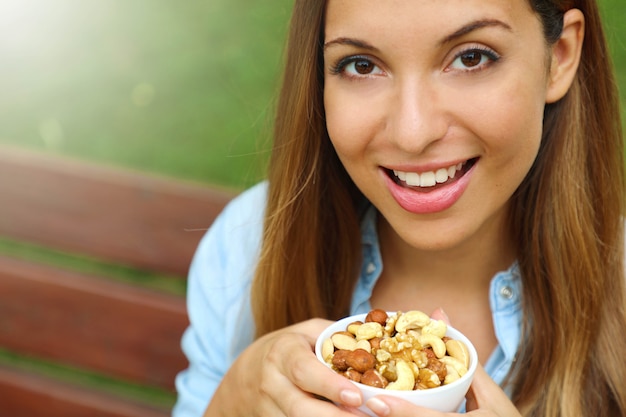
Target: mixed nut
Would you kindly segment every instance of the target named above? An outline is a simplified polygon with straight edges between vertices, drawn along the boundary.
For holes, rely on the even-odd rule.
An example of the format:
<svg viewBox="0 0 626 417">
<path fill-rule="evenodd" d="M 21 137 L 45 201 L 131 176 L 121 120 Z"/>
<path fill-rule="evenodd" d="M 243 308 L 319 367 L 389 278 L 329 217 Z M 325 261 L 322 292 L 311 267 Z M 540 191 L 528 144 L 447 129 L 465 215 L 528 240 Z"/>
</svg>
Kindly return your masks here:
<svg viewBox="0 0 626 417">
<path fill-rule="evenodd" d="M 462 341 L 446 337 L 447 326 L 443 321 L 432 319 L 423 312 L 415 310 L 388 315 L 384 310 L 375 309 L 368 313 L 364 322 L 353 322 L 343 331 L 336 332 L 322 343 L 322 357 L 334 370 L 352 380 L 366 385 L 393 390 L 415 390 L 435 388 L 456 381 L 468 371 L 470 358 L 468 348 Z"/>
</svg>

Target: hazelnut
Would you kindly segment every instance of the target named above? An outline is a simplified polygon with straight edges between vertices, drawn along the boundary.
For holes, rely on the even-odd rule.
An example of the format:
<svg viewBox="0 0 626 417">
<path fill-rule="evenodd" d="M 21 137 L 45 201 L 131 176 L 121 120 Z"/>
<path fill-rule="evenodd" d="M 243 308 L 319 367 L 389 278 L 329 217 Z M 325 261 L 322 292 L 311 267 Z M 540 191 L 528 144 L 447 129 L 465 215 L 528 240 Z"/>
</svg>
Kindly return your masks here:
<svg viewBox="0 0 626 417">
<path fill-rule="evenodd" d="M 365 319 L 365 322 L 376 322 L 380 324 L 382 325 L 380 326 L 385 326 L 388 316 L 386 312 L 386 311 L 379 309 L 375 309 L 370 311 L 367 315 Z"/>
</svg>

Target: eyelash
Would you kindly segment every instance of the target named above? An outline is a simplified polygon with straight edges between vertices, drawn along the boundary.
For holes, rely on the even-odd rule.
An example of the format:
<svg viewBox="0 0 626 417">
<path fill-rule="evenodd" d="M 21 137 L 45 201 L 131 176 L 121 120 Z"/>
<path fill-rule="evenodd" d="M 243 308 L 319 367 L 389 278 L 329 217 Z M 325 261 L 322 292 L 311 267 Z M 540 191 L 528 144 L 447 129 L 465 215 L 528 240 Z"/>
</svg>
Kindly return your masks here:
<svg viewBox="0 0 626 417">
<path fill-rule="evenodd" d="M 345 68 L 349 65 L 356 62 L 361 61 L 367 61 L 371 63 L 376 66 L 371 58 L 363 55 L 354 55 L 352 56 L 345 57 L 341 59 L 335 64 L 331 66 L 330 71 L 331 75 L 341 75 L 348 76 L 344 74 Z"/>
<path fill-rule="evenodd" d="M 475 68 L 469 68 L 463 69 L 460 71 L 468 72 L 472 72 L 479 71 L 484 69 L 488 66 L 500 60 L 501 56 L 491 49 L 484 47 L 472 47 L 463 50 L 457 53 L 454 57 L 451 64 L 446 68 L 446 70 L 460 58 L 467 54 L 474 53 L 479 53 L 482 57 L 486 57 L 489 62 L 481 64 Z"/>
<path fill-rule="evenodd" d="M 470 53 L 478 53 L 487 58 L 490 61 L 475 68 L 462 69 L 463 72 L 473 72 L 483 70 L 486 66 L 494 63 L 500 60 L 501 56 L 491 49 L 484 47 L 472 47 L 463 50 L 457 53 L 452 61 L 451 65 L 459 58 Z M 376 65 L 370 57 L 363 55 L 353 55 L 341 59 L 335 64 L 331 66 L 329 70 L 332 75 L 339 75 L 357 78 L 367 77 L 367 75 L 360 76 L 348 75 L 344 73 L 346 67 L 349 65 L 359 61 L 367 61 L 376 66 Z M 445 68 L 447 72 L 449 66 Z"/>
</svg>

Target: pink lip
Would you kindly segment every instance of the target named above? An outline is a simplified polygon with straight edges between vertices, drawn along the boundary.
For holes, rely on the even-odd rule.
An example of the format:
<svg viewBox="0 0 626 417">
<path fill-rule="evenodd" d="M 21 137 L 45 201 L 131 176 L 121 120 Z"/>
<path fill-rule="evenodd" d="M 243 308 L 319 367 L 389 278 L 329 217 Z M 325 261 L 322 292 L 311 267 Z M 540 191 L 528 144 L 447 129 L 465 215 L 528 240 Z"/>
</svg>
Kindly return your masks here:
<svg viewBox="0 0 626 417">
<path fill-rule="evenodd" d="M 460 198 L 468 187 L 471 175 L 475 167 L 475 164 L 462 176 L 455 181 L 445 185 L 445 186 L 432 189 L 425 189 L 425 191 L 420 191 L 413 188 L 404 187 L 395 183 L 386 172 L 382 172 L 387 186 L 392 196 L 403 209 L 412 213 L 419 214 L 429 214 L 443 211 L 454 205 Z"/>
</svg>

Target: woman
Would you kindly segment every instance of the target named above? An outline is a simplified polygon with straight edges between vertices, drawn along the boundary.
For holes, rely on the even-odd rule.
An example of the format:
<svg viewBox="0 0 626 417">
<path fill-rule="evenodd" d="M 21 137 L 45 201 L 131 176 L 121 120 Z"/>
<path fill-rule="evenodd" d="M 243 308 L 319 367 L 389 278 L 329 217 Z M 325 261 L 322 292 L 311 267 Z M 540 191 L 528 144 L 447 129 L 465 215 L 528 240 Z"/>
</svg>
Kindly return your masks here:
<svg viewBox="0 0 626 417">
<path fill-rule="evenodd" d="M 317 363 L 311 349 L 316 337 L 329 322 L 315 318 L 334 319 L 372 309 L 430 311 L 449 320 L 475 343 L 482 363 L 468 396 L 467 412 L 483 415 L 530 416 L 626 415 L 625 367 L 626 335 L 623 228 L 624 197 L 623 148 L 616 92 L 597 6 L 593 0 L 494 0 L 394 1 L 304 0 L 295 2 L 283 84 L 275 125 L 275 143 L 267 182 L 248 191 L 227 208 L 200 245 L 190 272 L 189 309 L 191 324 L 182 341 L 191 366 L 177 378 L 179 395 L 175 416 L 201 415 L 208 402 L 205 416 L 354 416 L 362 398 L 350 382 Z M 366 404 L 380 416 L 437 416 L 442 415 L 382 396 Z"/>
</svg>

